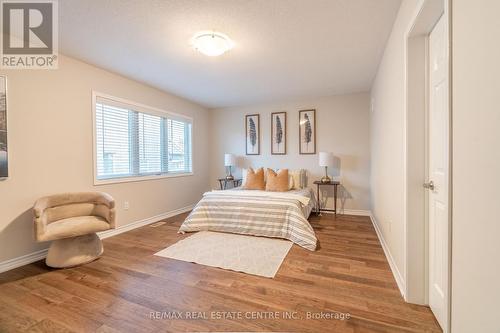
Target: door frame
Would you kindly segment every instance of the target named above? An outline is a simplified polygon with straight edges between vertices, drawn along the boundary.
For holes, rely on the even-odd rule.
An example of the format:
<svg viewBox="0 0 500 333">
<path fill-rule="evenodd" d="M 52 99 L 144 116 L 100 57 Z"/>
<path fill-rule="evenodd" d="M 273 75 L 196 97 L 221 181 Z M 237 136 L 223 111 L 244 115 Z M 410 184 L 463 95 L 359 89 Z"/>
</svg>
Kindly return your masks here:
<svg viewBox="0 0 500 333">
<path fill-rule="evenodd" d="M 449 252 L 448 311 L 448 327 L 443 327 L 444 332 L 450 332 L 451 314 L 451 234 L 452 230 L 451 179 L 452 172 L 451 157 L 451 92 L 452 88 L 451 71 L 451 17 L 450 12 L 451 0 L 421 0 L 414 13 L 404 36 L 405 40 L 405 77 L 404 150 L 404 236 L 404 256 L 405 260 L 404 269 L 404 297 L 406 302 L 428 305 L 429 301 L 429 267 L 428 192 L 424 190 L 422 185 L 428 178 L 428 132 L 429 90 L 429 35 L 438 21 L 443 15 L 447 20 L 448 29 L 449 63 L 449 116 L 450 134 L 448 142 L 449 146 L 449 211 L 448 230 Z"/>
</svg>

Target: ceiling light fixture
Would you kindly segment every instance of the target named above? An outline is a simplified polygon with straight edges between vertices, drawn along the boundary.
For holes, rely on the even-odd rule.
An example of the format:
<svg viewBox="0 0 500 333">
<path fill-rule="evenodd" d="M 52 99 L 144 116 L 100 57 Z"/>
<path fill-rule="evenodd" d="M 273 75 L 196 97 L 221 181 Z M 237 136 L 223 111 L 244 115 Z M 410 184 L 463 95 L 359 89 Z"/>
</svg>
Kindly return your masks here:
<svg viewBox="0 0 500 333">
<path fill-rule="evenodd" d="M 234 47 L 234 42 L 226 35 L 218 32 L 210 31 L 202 31 L 195 34 L 191 40 L 191 44 L 192 44 L 194 48 L 203 54 L 209 56 L 217 56 L 221 55 Z"/>
</svg>

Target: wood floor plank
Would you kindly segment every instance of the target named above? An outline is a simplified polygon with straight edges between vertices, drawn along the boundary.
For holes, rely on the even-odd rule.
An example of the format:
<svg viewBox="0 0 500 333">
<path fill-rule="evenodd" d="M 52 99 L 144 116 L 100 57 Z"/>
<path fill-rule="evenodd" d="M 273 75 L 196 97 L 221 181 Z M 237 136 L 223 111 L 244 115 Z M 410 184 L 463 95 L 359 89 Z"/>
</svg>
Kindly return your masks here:
<svg viewBox="0 0 500 333">
<path fill-rule="evenodd" d="M 0 332 L 97 332 L 101 333 L 136 332 L 280 331 L 299 332 L 442 332 L 429 308 L 405 303 L 400 294 L 372 224 L 368 217 L 339 215 L 311 216 L 310 222 L 316 232 L 320 245 L 318 251 L 312 252 L 294 245 L 285 259 L 275 278 L 271 279 L 154 256 L 156 252 L 190 235 L 176 233 L 186 214 L 181 214 L 154 225 L 142 227 L 104 240 L 105 253 L 100 259 L 84 266 L 61 270 L 49 269 L 41 261 L 0 275 Z"/>
</svg>

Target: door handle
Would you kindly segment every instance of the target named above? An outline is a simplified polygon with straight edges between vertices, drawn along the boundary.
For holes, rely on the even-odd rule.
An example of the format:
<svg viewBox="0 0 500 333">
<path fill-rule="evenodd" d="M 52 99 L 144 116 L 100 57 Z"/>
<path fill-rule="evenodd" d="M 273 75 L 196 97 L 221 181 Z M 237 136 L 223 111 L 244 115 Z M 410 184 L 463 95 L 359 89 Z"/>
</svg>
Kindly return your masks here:
<svg viewBox="0 0 500 333">
<path fill-rule="evenodd" d="M 423 184 L 423 187 L 430 190 L 434 190 L 435 188 L 434 182 L 431 180 L 430 182 L 426 183 Z"/>
</svg>

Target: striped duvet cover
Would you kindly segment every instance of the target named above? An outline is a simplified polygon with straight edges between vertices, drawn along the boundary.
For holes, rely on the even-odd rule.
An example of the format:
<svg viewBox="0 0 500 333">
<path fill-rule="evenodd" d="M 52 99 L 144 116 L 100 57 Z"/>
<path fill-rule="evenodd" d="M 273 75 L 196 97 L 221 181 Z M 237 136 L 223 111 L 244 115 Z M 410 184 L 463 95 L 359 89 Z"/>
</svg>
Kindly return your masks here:
<svg viewBox="0 0 500 333">
<path fill-rule="evenodd" d="M 317 241 L 314 231 L 304 215 L 306 208 L 309 204 L 310 198 L 297 193 L 235 190 L 207 192 L 186 219 L 179 229 L 179 233 L 200 231 L 204 230 L 261 236 L 287 239 L 311 251 L 315 251 Z"/>
</svg>

